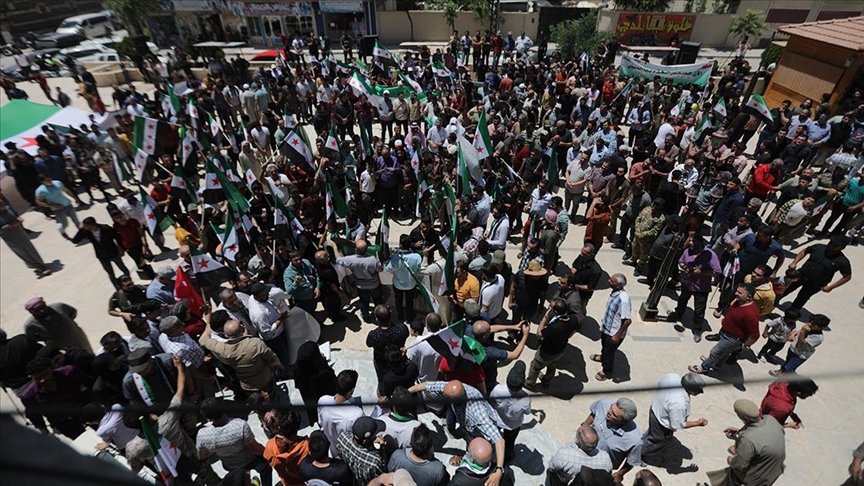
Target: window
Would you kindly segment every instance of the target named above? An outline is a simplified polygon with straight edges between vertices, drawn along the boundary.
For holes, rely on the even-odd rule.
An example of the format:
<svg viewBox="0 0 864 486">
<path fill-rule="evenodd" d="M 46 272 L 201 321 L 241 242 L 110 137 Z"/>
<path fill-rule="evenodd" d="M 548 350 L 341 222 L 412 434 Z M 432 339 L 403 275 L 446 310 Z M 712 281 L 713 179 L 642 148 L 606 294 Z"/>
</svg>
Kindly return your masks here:
<svg viewBox="0 0 864 486">
<path fill-rule="evenodd" d="M 282 32 L 282 25 L 281 20 L 277 17 L 270 17 L 269 20 L 270 27 L 272 31 L 272 36 L 279 36 Z"/>
<path fill-rule="evenodd" d="M 286 16 L 284 19 L 286 33 L 293 34 L 298 33 L 304 36 L 314 32 L 313 21 L 311 16 L 298 17 L 292 16 Z"/>
<path fill-rule="evenodd" d="M 247 27 L 249 31 L 249 35 L 255 37 L 259 37 L 262 35 L 261 31 L 258 17 L 247 17 Z"/>
</svg>

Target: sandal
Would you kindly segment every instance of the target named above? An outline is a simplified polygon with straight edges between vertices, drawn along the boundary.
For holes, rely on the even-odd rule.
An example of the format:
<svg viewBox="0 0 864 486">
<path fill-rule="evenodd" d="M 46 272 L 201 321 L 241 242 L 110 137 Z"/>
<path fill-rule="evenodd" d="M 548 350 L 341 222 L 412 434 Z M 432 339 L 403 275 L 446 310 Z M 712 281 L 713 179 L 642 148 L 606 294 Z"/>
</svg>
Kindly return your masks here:
<svg viewBox="0 0 864 486">
<path fill-rule="evenodd" d="M 605 381 L 609 379 L 606 375 L 601 372 L 599 372 L 595 375 L 595 379 L 598 381 Z"/>
<path fill-rule="evenodd" d="M 705 372 L 701 367 L 700 365 L 690 365 L 687 370 L 693 373 L 700 374 L 700 375 L 705 374 Z"/>
<path fill-rule="evenodd" d="M 593 354 L 590 356 L 590 360 L 597 362 L 602 362 L 602 359 L 601 355 L 597 354 Z"/>
<path fill-rule="evenodd" d="M 463 458 L 463 456 L 457 455 L 452 455 L 449 461 L 449 464 L 454 467 L 458 467 L 461 463 Z"/>
</svg>

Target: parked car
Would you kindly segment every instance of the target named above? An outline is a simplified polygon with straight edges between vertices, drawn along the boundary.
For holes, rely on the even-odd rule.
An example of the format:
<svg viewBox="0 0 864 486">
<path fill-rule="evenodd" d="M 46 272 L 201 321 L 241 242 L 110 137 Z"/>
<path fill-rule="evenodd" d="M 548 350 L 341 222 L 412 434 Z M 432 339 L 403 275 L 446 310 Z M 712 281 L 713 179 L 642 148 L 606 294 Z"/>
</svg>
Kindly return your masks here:
<svg viewBox="0 0 864 486">
<path fill-rule="evenodd" d="M 88 38 L 98 37 L 110 35 L 114 28 L 114 22 L 110 12 L 104 11 L 96 13 L 80 15 L 66 18 L 56 30 L 57 34 L 80 34 Z"/>
<path fill-rule="evenodd" d="M 79 33 L 63 34 L 53 33 L 36 39 L 34 46 L 35 49 L 60 49 L 78 45 L 85 39 L 84 35 Z"/>
</svg>

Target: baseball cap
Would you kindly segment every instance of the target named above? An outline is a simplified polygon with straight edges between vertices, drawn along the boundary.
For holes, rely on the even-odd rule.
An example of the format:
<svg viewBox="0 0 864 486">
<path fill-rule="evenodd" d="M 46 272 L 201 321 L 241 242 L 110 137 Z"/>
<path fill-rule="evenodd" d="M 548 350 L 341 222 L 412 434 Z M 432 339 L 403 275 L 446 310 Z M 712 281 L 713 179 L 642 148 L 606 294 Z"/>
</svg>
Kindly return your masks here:
<svg viewBox="0 0 864 486">
<path fill-rule="evenodd" d="M 352 432 L 356 440 L 364 441 L 382 432 L 386 429 L 386 424 L 382 421 L 365 416 L 357 419 L 352 426 Z"/>
<path fill-rule="evenodd" d="M 140 348 L 133 351 L 127 355 L 128 370 L 132 373 L 140 373 L 146 369 L 151 359 L 151 355 L 149 349 Z"/>
<path fill-rule="evenodd" d="M 493 254 L 491 261 L 492 264 L 500 264 L 504 262 L 506 257 L 504 250 L 496 250 Z"/>
</svg>

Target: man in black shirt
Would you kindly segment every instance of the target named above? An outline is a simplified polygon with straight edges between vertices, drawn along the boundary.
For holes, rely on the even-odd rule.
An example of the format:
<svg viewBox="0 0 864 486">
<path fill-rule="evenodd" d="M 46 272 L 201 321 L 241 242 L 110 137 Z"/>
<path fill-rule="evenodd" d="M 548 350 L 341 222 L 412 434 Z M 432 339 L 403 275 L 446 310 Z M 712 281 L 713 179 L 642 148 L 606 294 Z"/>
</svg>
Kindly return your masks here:
<svg viewBox="0 0 864 486">
<path fill-rule="evenodd" d="M 800 310 L 812 296 L 821 291 L 827 293 L 851 280 L 852 272 L 849 260 L 842 252 L 847 243 L 844 235 L 833 235 L 828 245 L 818 244 L 810 246 L 799 252 L 790 264 L 788 269 L 796 269 L 801 260 L 809 255 L 808 260 L 800 270 L 801 278 L 789 285 L 783 295 L 778 297 L 778 301 L 800 288 L 799 292 L 792 304 L 791 308 Z M 834 276 L 839 271 L 842 277 L 838 282 L 830 283 Z"/>
<path fill-rule="evenodd" d="M 546 368 L 546 371 L 541 379 L 541 385 L 547 389 L 555 374 L 556 364 L 564 355 L 569 339 L 576 330 L 576 321 L 571 316 L 568 305 L 563 299 L 557 298 L 552 303 L 551 307 L 544 316 L 539 325 L 537 332 L 540 342 L 540 346 L 531 363 L 525 386 L 530 389 L 536 385 L 536 381 L 541 371 Z"/>
<path fill-rule="evenodd" d="M 582 313 L 584 316 L 587 304 L 596 289 L 603 271 L 596 259 L 596 250 L 593 244 L 587 243 L 583 246 L 579 256 L 573 261 L 571 272 L 574 278 L 573 284 L 578 291 L 581 299 Z"/>
<path fill-rule="evenodd" d="M 390 369 L 389 364 L 386 358 L 386 349 L 388 345 L 393 345 L 399 348 L 403 347 L 409 335 L 408 327 L 403 323 L 399 323 L 395 324 L 391 322 L 391 311 L 386 305 L 377 305 L 374 310 L 375 321 L 378 327 L 369 332 L 366 341 L 366 346 L 373 349 L 373 362 L 376 373 L 379 386 L 382 384 L 384 376 Z"/>
<path fill-rule="evenodd" d="M 323 481 L 329 484 L 336 484 L 348 486 L 352 484 L 353 478 L 347 464 L 340 459 L 331 459 L 329 455 L 330 443 L 325 434 L 320 430 L 315 430 L 309 437 L 308 442 L 309 454 L 299 465 L 299 473 L 302 479 L 307 482 L 315 479 Z"/>
<path fill-rule="evenodd" d="M 17 335 L 8 340 L 6 330 L 0 329 L 0 386 L 14 390 L 22 387 L 30 381 L 29 377 L 26 372 L 26 367 L 29 362 L 35 358 L 36 354 L 43 346 L 39 343 L 23 334 Z"/>
</svg>

